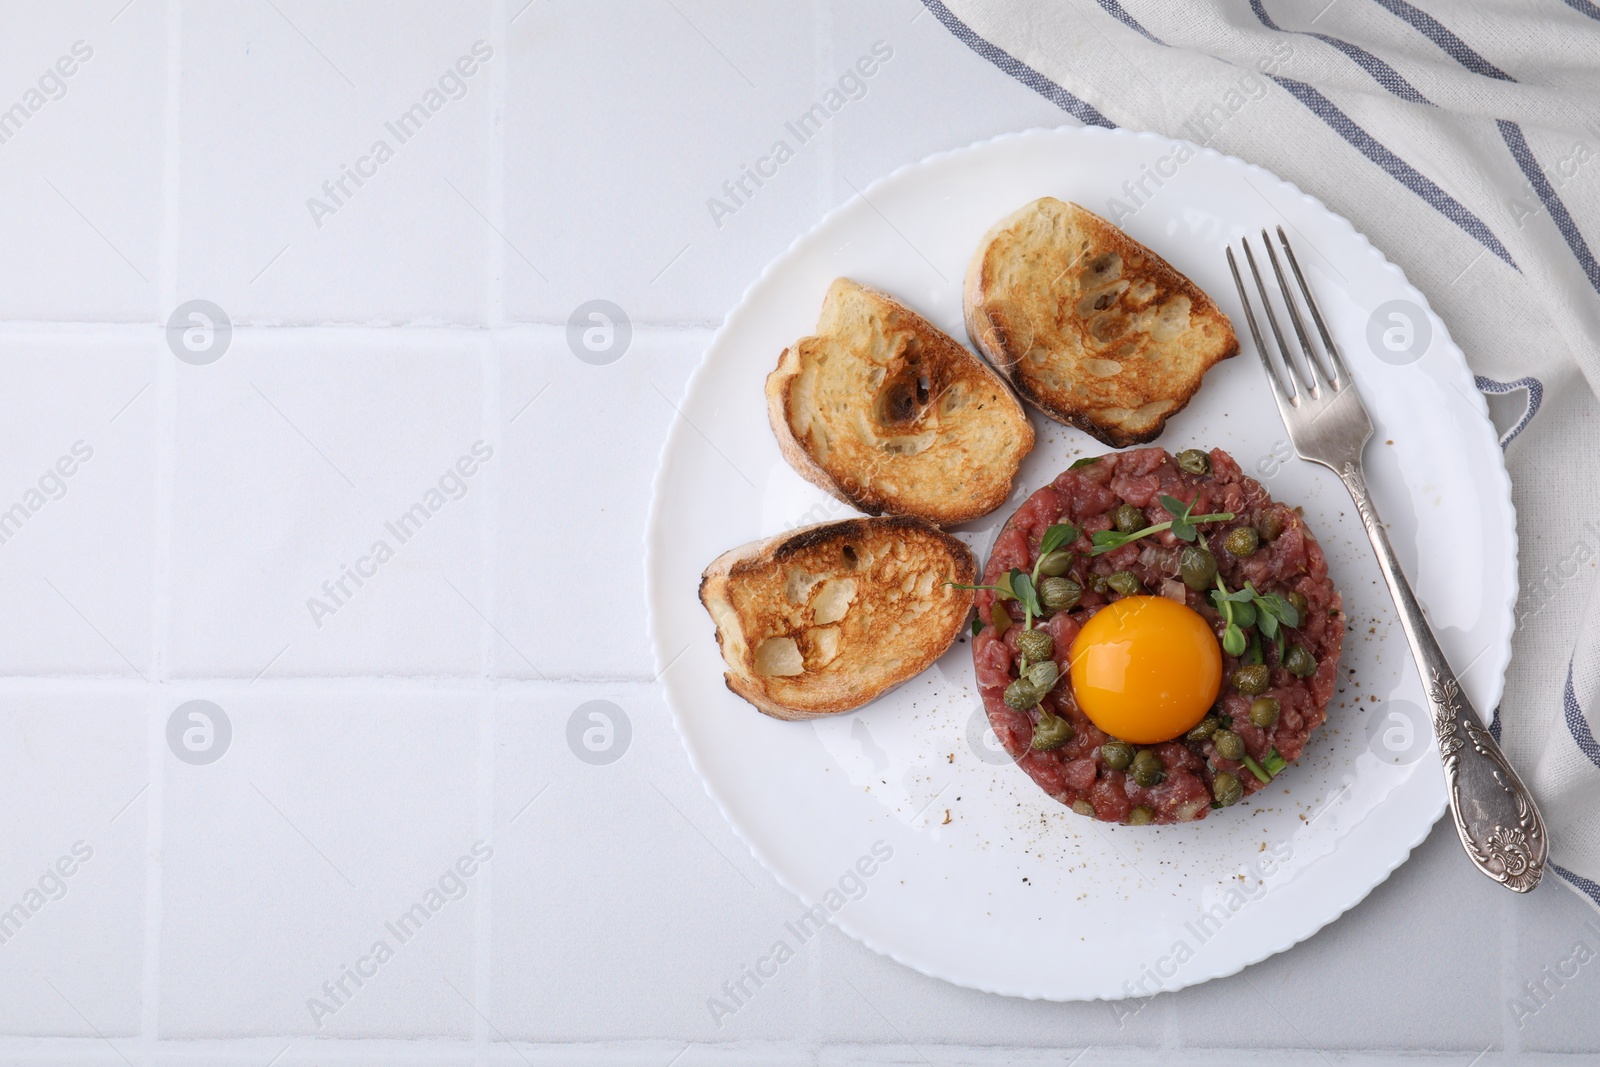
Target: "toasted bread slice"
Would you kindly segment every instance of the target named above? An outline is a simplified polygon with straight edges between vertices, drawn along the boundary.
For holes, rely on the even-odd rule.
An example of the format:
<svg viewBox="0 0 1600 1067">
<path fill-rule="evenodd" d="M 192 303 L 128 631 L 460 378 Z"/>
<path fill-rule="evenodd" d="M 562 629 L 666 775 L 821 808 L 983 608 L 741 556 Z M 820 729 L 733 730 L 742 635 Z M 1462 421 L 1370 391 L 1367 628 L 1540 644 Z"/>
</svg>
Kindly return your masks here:
<svg viewBox="0 0 1600 1067">
<path fill-rule="evenodd" d="M 816 333 L 787 348 L 766 383 L 769 418 L 785 458 L 804 478 L 865 513 L 916 516 L 944 526 L 964 522 L 993 510 L 1008 497 L 1019 463 L 1034 445 L 1034 432 L 1025 412 L 1004 382 L 983 361 L 914 312 L 884 294 L 839 277 L 826 294 Z"/>
<path fill-rule="evenodd" d="M 1169 417 L 1187 405 L 1209 367 L 1240 350 L 1230 321 L 1213 300 L 1160 257 L 1099 216 L 1078 205 L 1045 196 L 1001 220 L 986 234 L 969 266 L 964 285 L 964 311 L 969 337 L 1024 398 L 1054 419 L 1077 427 L 1117 449 L 1155 439 Z"/>
<path fill-rule="evenodd" d="M 817 718 L 853 710 L 924 670 L 948 648 L 965 625 L 974 593 L 945 583 L 974 584 L 977 564 L 966 544 L 919 519 L 901 517 L 853 519 L 810 526 L 734 549 L 715 559 L 701 577 L 700 598 L 715 623 L 729 688 L 768 715 L 792 721 Z"/>
</svg>

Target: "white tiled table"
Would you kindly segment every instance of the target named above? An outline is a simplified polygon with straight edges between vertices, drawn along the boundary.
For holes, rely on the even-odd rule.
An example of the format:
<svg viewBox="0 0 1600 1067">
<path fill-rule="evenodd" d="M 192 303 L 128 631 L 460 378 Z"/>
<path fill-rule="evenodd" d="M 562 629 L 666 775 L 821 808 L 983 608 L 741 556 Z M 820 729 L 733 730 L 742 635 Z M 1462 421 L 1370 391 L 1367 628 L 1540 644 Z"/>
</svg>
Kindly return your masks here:
<svg viewBox="0 0 1600 1067">
<path fill-rule="evenodd" d="M 1064 121 L 1057 109 L 969 52 L 913 1 L 750 5 L 721 0 L 485 0 L 440 4 L 101 1 L 9 8 L 0 40 L 0 110 L 78 49 L 91 52 L 0 147 L 0 362 L 0 511 L 21 501 L 28 517 L 0 546 L 0 590 L 9 621 L 0 650 L 0 904 L 40 902 L 0 946 L 0 1062 L 68 1064 L 1072 1062 L 1272 1063 L 1373 1062 L 1432 1052 L 1443 1062 L 1596 1062 L 1600 963 L 1587 964 L 1532 1017 L 1514 1018 L 1508 1001 L 1583 941 L 1600 951 L 1600 921 L 1559 887 L 1517 900 L 1474 874 L 1445 826 L 1363 904 L 1304 944 L 1234 977 L 1141 1004 L 1046 1004 L 990 997 L 921 977 L 828 930 L 720 1029 L 705 1004 L 800 908 L 739 845 L 690 770 L 663 704 L 642 627 L 642 527 L 655 460 L 686 380 L 713 330 L 760 268 L 830 208 L 894 167 L 1001 132 Z M 731 214 L 716 220 L 706 205 L 878 41 L 893 50 L 864 91 Z M 624 307 L 634 332 L 623 358 L 601 367 L 574 358 L 565 331 L 574 307 L 599 297 Z M 174 358 L 163 324 L 189 299 L 214 301 L 235 325 L 223 358 L 199 366 Z M 632 730 L 624 757 L 604 766 L 579 761 L 566 741 L 569 715 L 591 699 L 620 706 Z M 192 765 L 168 748 L 168 717 L 186 700 L 214 701 L 232 728 L 224 757 Z M 442 905 L 404 942 L 384 931 L 433 889 Z M 403 144 L 385 129 L 433 89 L 439 106 Z M 386 529 L 432 491 L 440 505 L 404 544 Z M 369 174 L 331 204 L 322 187 L 358 165 Z M 1299 1006 L 1292 1029 L 1272 1005 Z"/>
</svg>

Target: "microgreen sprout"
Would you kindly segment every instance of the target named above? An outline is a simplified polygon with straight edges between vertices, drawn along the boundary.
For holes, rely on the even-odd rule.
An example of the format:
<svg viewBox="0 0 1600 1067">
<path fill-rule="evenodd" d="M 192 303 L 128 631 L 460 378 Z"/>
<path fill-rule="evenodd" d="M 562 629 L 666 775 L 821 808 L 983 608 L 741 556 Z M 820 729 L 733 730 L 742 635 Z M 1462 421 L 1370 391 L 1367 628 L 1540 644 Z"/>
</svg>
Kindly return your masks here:
<svg viewBox="0 0 1600 1067">
<path fill-rule="evenodd" d="M 1081 530 L 1075 525 L 1068 523 L 1051 525 L 1041 538 L 1038 554 L 1033 570 L 1033 578 L 1037 579 L 1039 563 L 1050 553 L 1077 540 Z"/>
<path fill-rule="evenodd" d="M 1249 641 L 1249 645 L 1241 661 L 1247 665 L 1259 665 L 1265 662 L 1259 632 L 1252 632 Z"/>
<path fill-rule="evenodd" d="M 1271 640 L 1276 638 L 1281 626 L 1295 627 L 1299 625 L 1299 613 L 1287 599 L 1278 593 L 1260 594 L 1249 581 L 1241 590 L 1229 592 L 1219 575 L 1216 579 L 1217 588 L 1209 594 L 1213 604 L 1226 621 L 1222 646 L 1230 655 L 1241 656 L 1246 652 L 1247 643 L 1242 630 L 1254 626 L 1261 636 Z"/>
<path fill-rule="evenodd" d="M 1029 575 L 1016 567 L 1000 575 L 994 585 L 967 585 L 947 581 L 946 585 L 957 589 L 986 590 L 995 592 L 998 598 L 1015 600 L 1023 605 L 1025 614 L 1024 629 L 1031 629 L 1033 620 L 1037 615 L 1042 615 L 1033 581 Z M 974 631 L 974 637 L 981 628 L 979 625 Z M 1025 657 L 1023 666 L 1026 670 Z"/>
<path fill-rule="evenodd" d="M 1050 525 L 1042 535 L 1037 558 L 1030 574 L 1016 568 L 1001 574 L 994 585 L 964 585 L 952 582 L 945 583 L 953 588 L 994 591 L 999 598 L 1015 600 L 1024 607 L 1024 630 L 1032 629 L 1034 620 L 1045 615 L 1037 591 L 1040 566 L 1046 556 L 1077 539 L 1080 533 L 1078 526 L 1068 523 Z M 981 624 L 975 620 L 973 631 L 974 637 L 982 629 Z M 1025 673 L 1028 666 L 1026 656 L 1022 656 L 1021 668 Z"/>
<path fill-rule="evenodd" d="M 1241 758 L 1241 762 L 1258 780 L 1264 784 L 1269 784 L 1272 779 L 1272 775 L 1268 774 L 1259 763 L 1247 754 Z"/>
<path fill-rule="evenodd" d="M 1099 555 L 1113 550 L 1138 539 L 1169 529 L 1177 539 L 1191 543 L 1195 542 L 1199 536 L 1196 524 L 1209 522 L 1230 521 L 1235 517 L 1233 513 L 1228 512 L 1193 515 L 1194 502 L 1186 504 L 1170 496 L 1163 495 L 1159 498 L 1163 506 L 1175 516 L 1172 520 L 1151 525 L 1134 533 L 1121 533 L 1113 529 L 1096 532 L 1091 538 L 1093 544 L 1092 555 Z"/>
<path fill-rule="evenodd" d="M 1275 746 L 1270 748 L 1260 763 L 1246 754 L 1240 761 L 1263 784 L 1269 784 L 1275 776 L 1280 773 L 1288 766 L 1288 762 L 1278 752 Z"/>
<path fill-rule="evenodd" d="M 1038 592 L 1040 566 L 1048 555 L 1077 540 L 1082 531 L 1068 522 L 1049 526 L 1041 537 L 1036 560 L 1029 573 L 1015 567 L 999 576 L 993 585 L 963 585 L 948 581 L 951 587 L 995 592 L 998 598 L 1014 600 L 1024 608 L 1023 630 L 1032 630 L 1035 621 L 1045 615 Z M 1039 716 L 1031 744 L 1035 751 L 1051 751 L 1064 745 L 1076 735 L 1069 720 L 1053 714 L 1043 701 L 1058 680 L 1059 672 L 1053 661 L 1046 660 L 1031 666 L 1025 653 L 1019 653 L 1019 683 L 1027 683 L 1038 696 L 1034 706 Z M 973 629 L 974 637 L 982 628 L 981 620 L 975 620 Z M 998 602 L 991 611 L 1003 611 Z"/>
<path fill-rule="evenodd" d="M 1025 613 L 1024 629 L 1031 629 L 1034 618 L 1043 614 L 1038 598 L 1033 578 L 1019 569 L 1014 569 L 1009 572 L 1009 583 L 1015 599 L 1023 605 Z"/>
<path fill-rule="evenodd" d="M 979 591 L 984 590 L 994 591 L 999 599 L 1020 600 L 1012 585 L 1013 576 L 1022 575 L 1020 570 L 1013 568 L 1012 570 L 1001 574 L 993 585 L 974 584 L 970 585 L 947 581 L 946 585 L 953 588 Z"/>
</svg>

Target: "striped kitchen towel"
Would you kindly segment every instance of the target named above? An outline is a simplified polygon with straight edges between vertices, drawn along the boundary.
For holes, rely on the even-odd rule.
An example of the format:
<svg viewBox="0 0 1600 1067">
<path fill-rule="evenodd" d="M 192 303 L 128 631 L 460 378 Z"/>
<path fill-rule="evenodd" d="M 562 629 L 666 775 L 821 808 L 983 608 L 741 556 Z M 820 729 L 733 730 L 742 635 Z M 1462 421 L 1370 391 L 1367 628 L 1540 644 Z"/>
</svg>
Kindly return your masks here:
<svg viewBox="0 0 1600 1067">
<path fill-rule="evenodd" d="M 1455 5 L 1430 13 L 1405 0 L 1197 0 L 1112 0 L 1043 4 L 1033 0 L 922 0 L 926 8 L 969 47 L 1085 124 L 1159 131 L 1261 164 L 1311 193 L 1373 237 L 1447 321 L 1501 420 L 1518 517 L 1522 589 L 1511 665 L 1496 725 L 1508 755 L 1534 790 L 1549 824 L 1554 870 L 1600 908 L 1600 580 L 1600 262 L 1600 6 L 1590 0 Z"/>
</svg>

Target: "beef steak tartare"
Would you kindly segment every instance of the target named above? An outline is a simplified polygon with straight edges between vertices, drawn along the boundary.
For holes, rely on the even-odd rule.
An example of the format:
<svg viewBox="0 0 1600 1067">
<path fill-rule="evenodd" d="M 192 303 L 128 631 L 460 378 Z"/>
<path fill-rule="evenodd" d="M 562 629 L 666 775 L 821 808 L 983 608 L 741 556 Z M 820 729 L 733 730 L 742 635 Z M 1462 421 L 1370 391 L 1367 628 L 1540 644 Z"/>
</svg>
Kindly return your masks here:
<svg viewBox="0 0 1600 1067">
<path fill-rule="evenodd" d="M 1044 791 L 1075 811 L 1104 821 L 1139 825 L 1194 821 L 1257 790 L 1300 756 L 1312 731 L 1324 722 L 1334 686 L 1345 626 L 1340 595 L 1329 580 L 1324 553 L 1296 510 L 1276 501 L 1225 452 L 1145 448 L 1083 460 L 1035 493 L 1008 519 L 997 538 L 975 599 L 981 627 L 972 642 L 977 679 L 990 724 L 1005 749 Z M 1208 624 L 1221 645 L 1221 689 L 1201 722 L 1170 740 L 1141 744 L 1106 734 L 1080 707 L 1069 676 L 1074 640 L 1087 621 L 1110 604 L 1131 596 L 1159 596 L 1187 606 Z M 1039 547 L 1053 526 L 1052 543 L 1076 527 L 1072 541 L 1052 544 L 1042 561 Z"/>
</svg>

